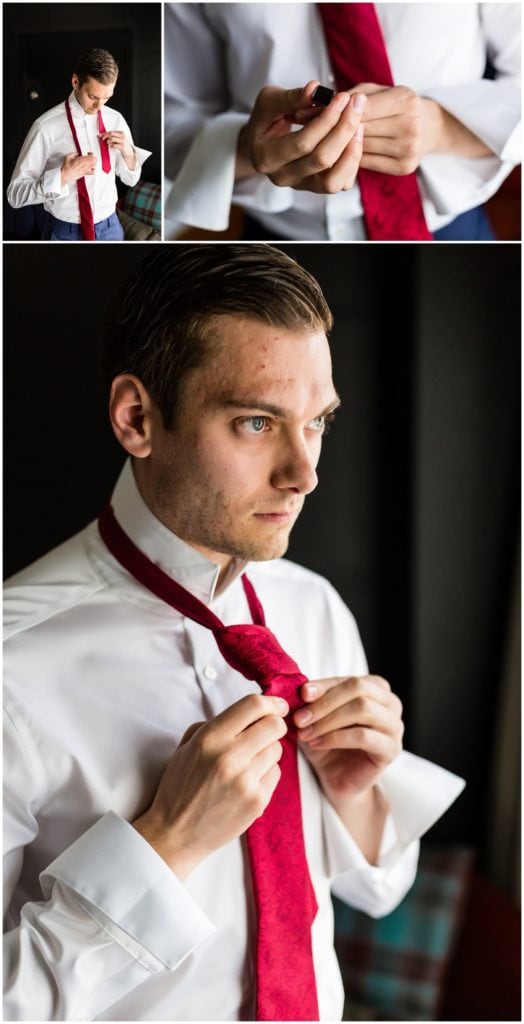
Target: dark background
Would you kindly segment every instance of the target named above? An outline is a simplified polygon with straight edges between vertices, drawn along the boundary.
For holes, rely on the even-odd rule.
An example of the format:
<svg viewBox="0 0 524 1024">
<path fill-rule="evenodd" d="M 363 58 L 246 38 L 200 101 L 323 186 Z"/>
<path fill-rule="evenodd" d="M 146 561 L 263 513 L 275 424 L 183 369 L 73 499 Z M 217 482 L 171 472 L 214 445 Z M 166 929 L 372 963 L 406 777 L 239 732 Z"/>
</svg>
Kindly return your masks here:
<svg viewBox="0 0 524 1024">
<path fill-rule="evenodd" d="M 336 386 L 344 402 L 321 458 L 319 489 L 310 496 L 293 535 L 289 556 L 329 577 L 357 616 L 372 670 L 387 677 L 406 705 L 406 747 L 466 777 L 467 790 L 433 831 L 433 839 L 469 842 L 483 852 L 490 827 L 486 796 L 492 765 L 494 726 L 498 711 L 498 690 L 511 591 L 516 567 L 519 514 L 520 253 L 517 245 L 288 245 L 281 246 L 317 276 L 335 313 L 333 344 Z M 117 286 L 148 250 L 141 247 L 98 247 L 95 261 L 88 247 L 48 246 L 44 260 L 39 246 L 5 245 L 5 571 L 11 574 L 85 525 L 102 508 L 124 458 L 108 424 L 104 400 L 97 386 L 97 351 L 105 309 Z"/>
<path fill-rule="evenodd" d="M 83 51 L 92 47 L 108 48 L 121 68 L 114 96 L 109 104 L 121 113 L 129 124 L 136 145 L 153 151 L 143 168 L 146 181 L 161 184 L 161 5 L 156 3 L 77 3 L 3 4 L 4 34 L 4 184 L 8 184 L 23 141 L 32 123 L 45 111 L 65 100 L 71 91 L 71 78 L 74 63 Z"/>
</svg>

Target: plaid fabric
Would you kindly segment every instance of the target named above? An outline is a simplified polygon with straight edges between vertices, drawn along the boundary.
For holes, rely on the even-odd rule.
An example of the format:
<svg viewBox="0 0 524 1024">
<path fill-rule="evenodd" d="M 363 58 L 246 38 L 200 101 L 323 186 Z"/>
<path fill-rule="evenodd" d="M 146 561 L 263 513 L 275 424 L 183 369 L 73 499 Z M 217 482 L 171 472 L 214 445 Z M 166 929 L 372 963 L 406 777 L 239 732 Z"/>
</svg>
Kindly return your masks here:
<svg viewBox="0 0 524 1024">
<path fill-rule="evenodd" d="M 159 185 L 140 180 L 133 188 L 129 188 L 120 207 L 127 214 L 161 232 L 161 189 Z"/>
<path fill-rule="evenodd" d="M 453 949 L 460 924 L 474 856 L 470 849 L 462 847 L 422 847 L 418 875 L 413 887 L 395 911 L 381 919 L 373 919 L 335 899 L 335 942 L 347 996 L 346 1020 L 436 1020 L 445 968 Z"/>
</svg>

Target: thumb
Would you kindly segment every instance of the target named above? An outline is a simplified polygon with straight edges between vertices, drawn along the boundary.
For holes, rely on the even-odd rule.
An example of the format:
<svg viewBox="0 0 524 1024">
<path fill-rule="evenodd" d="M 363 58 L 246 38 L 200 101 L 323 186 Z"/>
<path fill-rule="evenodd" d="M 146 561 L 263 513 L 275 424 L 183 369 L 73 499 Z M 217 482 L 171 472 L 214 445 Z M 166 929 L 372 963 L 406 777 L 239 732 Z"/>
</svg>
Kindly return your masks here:
<svg viewBox="0 0 524 1024">
<path fill-rule="evenodd" d="M 261 115 L 271 120 L 280 115 L 288 115 L 312 105 L 312 95 L 319 84 L 319 80 L 311 80 L 306 86 L 292 89 L 284 89 L 274 86 L 267 86 L 262 89 L 257 99 L 256 105 Z"/>
<path fill-rule="evenodd" d="M 179 747 L 183 745 L 189 741 L 193 736 L 202 726 L 206 724 L 205 722 L 196 722 L 189 726 L 183 735 L 179 743 Z"/>
</svg>

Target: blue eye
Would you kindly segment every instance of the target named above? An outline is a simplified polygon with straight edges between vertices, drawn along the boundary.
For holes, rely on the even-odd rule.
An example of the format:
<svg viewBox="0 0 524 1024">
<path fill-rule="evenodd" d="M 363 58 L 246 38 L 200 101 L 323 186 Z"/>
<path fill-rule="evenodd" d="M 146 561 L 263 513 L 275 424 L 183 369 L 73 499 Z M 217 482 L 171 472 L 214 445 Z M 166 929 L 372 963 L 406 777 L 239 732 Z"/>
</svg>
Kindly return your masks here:
<svg viewBox="0 0 524 1024">
<path fill-rule="evenodd" d="M 267 428 L 267 417 L 261 416 L 255 416 L 251 417 L 245 417 L 237 421 L 239 426 L 244 433 L 254 435 L 263 433 Z"/>
</svg>

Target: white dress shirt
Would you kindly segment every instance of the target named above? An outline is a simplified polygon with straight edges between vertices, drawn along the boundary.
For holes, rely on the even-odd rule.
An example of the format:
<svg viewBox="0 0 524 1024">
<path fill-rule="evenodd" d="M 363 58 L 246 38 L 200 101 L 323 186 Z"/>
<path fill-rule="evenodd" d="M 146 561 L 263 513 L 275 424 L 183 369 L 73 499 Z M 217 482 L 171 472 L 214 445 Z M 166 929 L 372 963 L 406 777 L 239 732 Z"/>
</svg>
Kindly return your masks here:
<svg viewBox="0 0 524 1024">
<path fill-rule="evenodd" d="M 61 186 L 60 171 L 65 156 L 77 152 L 67 117 L 64 102 L 44 113 L 34 122 L 22 146 L 7 192 L 8 201 L 13 208 L 42 203 L 46 210 L 59 219 L 71 223 L 80 223 L 77 181 Z M 87 114 L 76 100 L 73 91 L 68 98 L 82 154 L 92 153 L 96 155 L 96 166 L 94 174 L 84 176 L 96 224 L 114 214 L 118 196 L 116 187 L 115 174 L 127 185 L 132 186 L 138 182 L 143 164 L 151 152 L 134 146 L 130 130 L 124 118 L 115 110 L 105 105 L 102 109 L 102 118 L 106 131 L 124 131 L 136 155 L 135 169 L 129 169 L 120 150 L 110 146 L 111 171 L 107 173 L 102 170 L 97 113 Z"/>
<path fill-rule="evenodd" d="M 334 89 L 335 82 L 316 3 L 215 3 L 207 4 L 166 4 L 165 43 L 165 147 L 169 194 L 165 211 L 169 219 L 214 231 L 227 228 L 231 201 L 248 209 L 275 238 L 356 240 L 365 238 L 359 187 L 327 197 L 275 185 L 263 174 L 234 183 L 236 145 L 240 128 L 245 124 L 260 89 L 267 83 L 293 89 L 315 78 Z M 434 99 L 489 146 L 494 155 L 475 159 L 448 154 L 430 154 L 423 159 L 418 174 L 425 215 L 430 231 L 436 231 L 460 214 L 488 200 L 520 158 L 520 3 L 376 3 L 395 84 L 410 86 L 423 96 Z M 487 54 L 496 69 L 496 81 L 482 79 Z"/>
<path fill-rule="evenodd" d="M 224 663 L 210 630 L 184 618 L 138 584 L 108 553 L 94 524 L 8 582 L 6 639 L 5 844 L 7 993 L 6 1019 L 143 1020 L 243 1020 L 253 1018 L 253 907 L 244 842 L 239 838 L 207 857 L 182 884 L 152 848 L 129 824 L 149 805 L 163 769 L 188 725 L 216 715 L 242 696 L 259 688 Z M 320 910 L 313 925 L 313 950 L 322 1019 L 340 1019 L 343 992 L 334 951 L 330 882 L 338 895 L 374 916 L 390 912 L 414 881 L 419 837 L 461 792 L 463 780 L 420 758 L 403 752 L 386 770 L 381 780 L 390 808 L 378 866 L 370 866 L 323 795 L 305 759 L 300 755 L 300 781 L 307 859 Z M 317 575 L 282 559 L 249 566 L 249 575 L 265 608 L 269 627 L 310 677 L 366 673 L 367 667 L 355 621 L 331 586 Z M 127 462 L 113 496 L 114 513 L 127 533 L 153 561 L 207 604 L 227 623 L 250 620 L 239 574 L 215 597 L 219 567 L 178 539 L 151 514 L 138 494 L 131 467 Z"/>
</svg>

